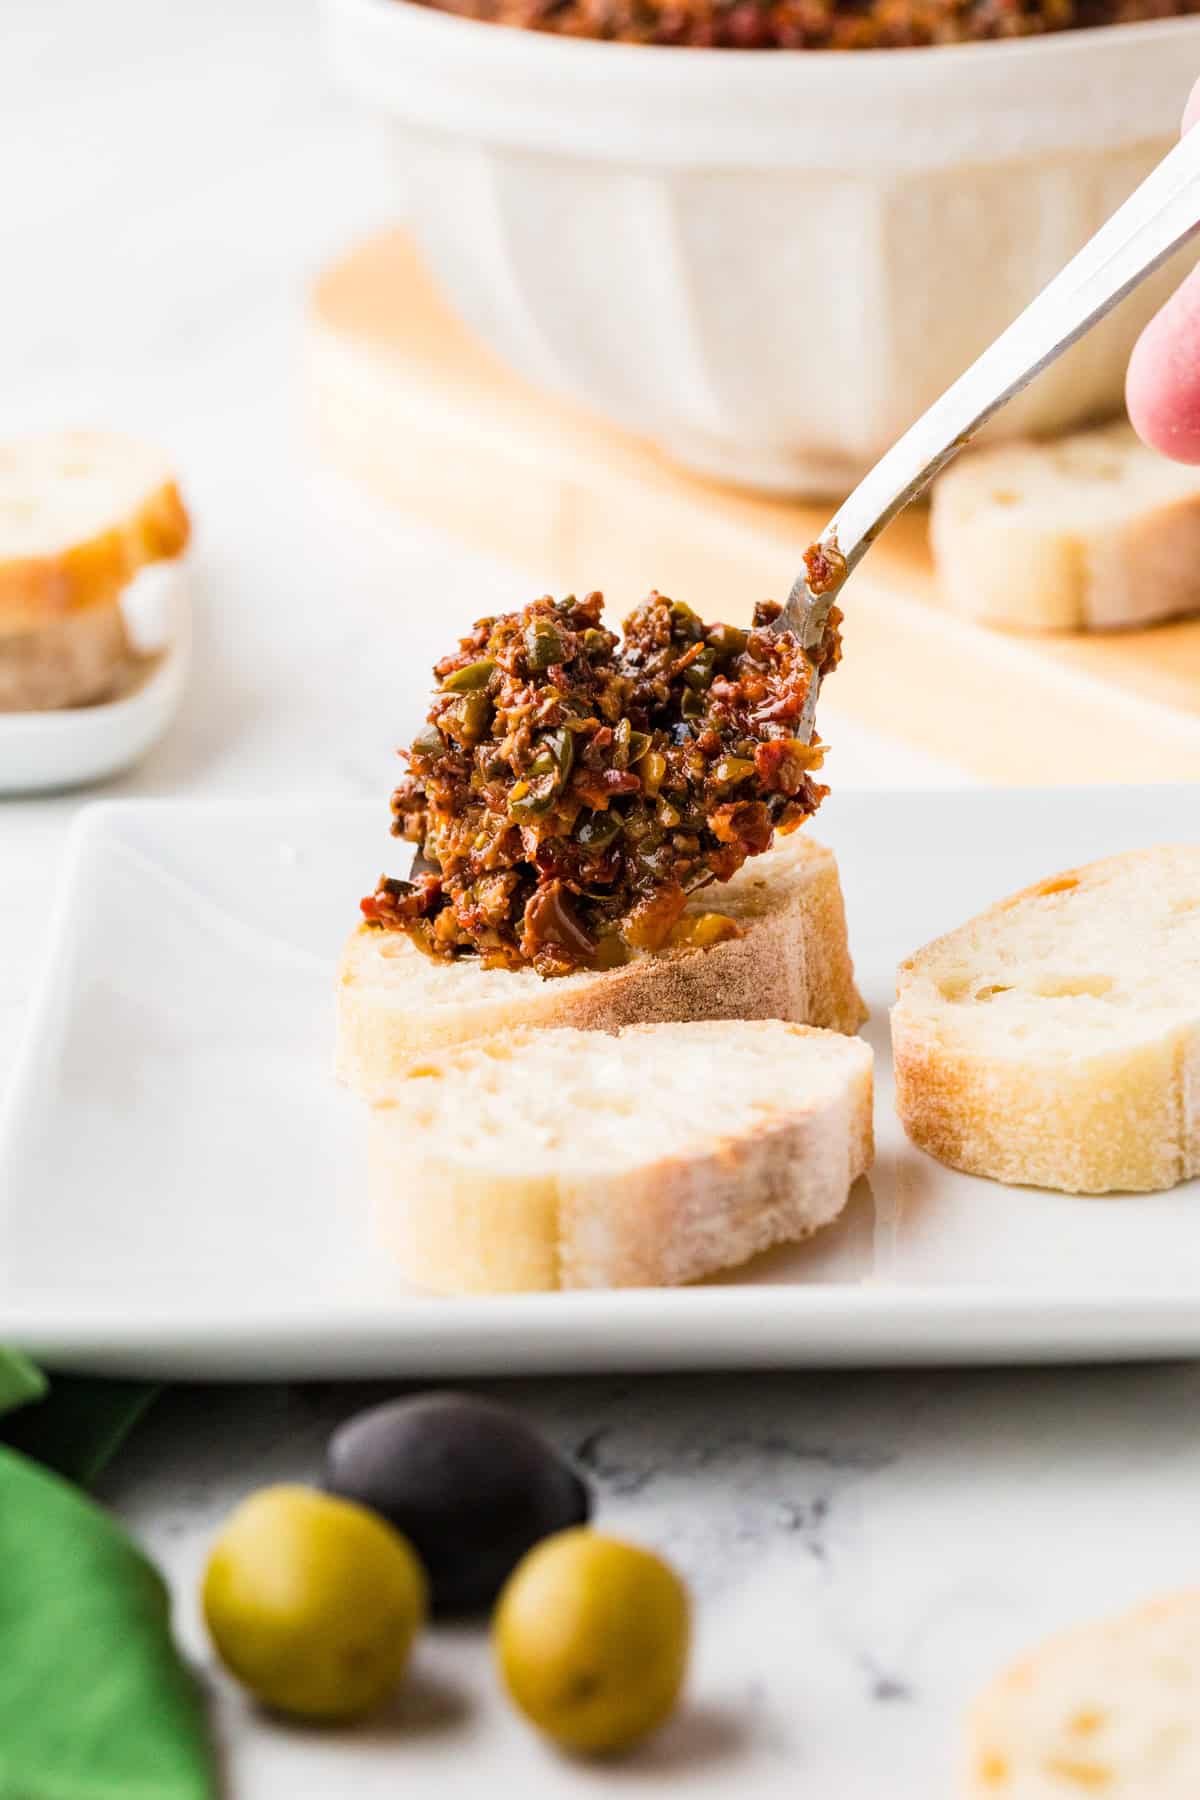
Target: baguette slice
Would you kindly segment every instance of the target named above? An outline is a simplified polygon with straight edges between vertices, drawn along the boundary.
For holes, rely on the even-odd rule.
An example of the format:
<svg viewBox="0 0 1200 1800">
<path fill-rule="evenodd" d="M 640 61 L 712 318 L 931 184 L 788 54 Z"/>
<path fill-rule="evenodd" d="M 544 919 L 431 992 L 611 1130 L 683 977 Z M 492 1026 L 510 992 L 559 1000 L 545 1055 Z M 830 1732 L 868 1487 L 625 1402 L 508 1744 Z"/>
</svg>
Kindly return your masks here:
<svg viewBox="0 0 1200 1800">
<path fill-rule="evenodd" d="M 892 1023 L 897 1109 L 911 1140 L 939 1160 L 975 1175 L 1081 1193 L 1163 1190 L 1200 1172 L 1200 845 L 1131 852 L 1062 874 L 1016 895 L 922 950 L 901 966 Z"/>
<path fill-rule="evenodd" d="M 109 692 L 131 653 L 120 605 L 121 592 L 144 565 L 181 553 L 189 537 L 189 521 L 171 472 L 157 450 L 126 438 L 90 431 L 41 436 L 0 444 L 0 711 L 45 710 L 96 701 Z"/>
<path fill-rule="evenodd" d="M 770 1019 L 639 1025 L 618 1033 L 521 1030 L 431 1055 L 370 1112 L 370 1174 L 373 1205 L 384 1236 L 409 1281 L 434 1291 L 463 1293 L 675 1285 L 739 1263 L 774 1244 L 803 1238 L 840 1214 L 853 1182 L 872 1159 L 872 1054 L 860 1039 Z"/>
<path fill-rule="evenodd" d="M 414 948 L 404 934 L 360 926 L 350 938 L 339 971 L 337 1070 L 343 1081 L 368 1096 L 382 1093 L 410 1062 L 436 1050 L 522 1025 L 611 1031 L 633 1023 L 713 1018 L 782 1018 L 854 1033 L 866 1015 L 855 985 L 836 861 L 829 850 L 798 832 L 747 863 L 730 882 L 704 889 L 689 911 L 726 913 L 743 925 L 745 935 L 708 946 L 657 953 L 618 968 L 545 980 L 532 971 L 485 970 L 475 960 L 433 961 Z"/>
<path fill-rule="evenodd" d="M 10 633 L 0 632 L 0 713 L 53 710 L 98 701 L 111 693 L 132 651 L 121 604 L 115 602 L 93 605 L 37 627 Z"/>
<path fill-rule="evenodd" d="M 1200 1589 L 1178 1593 L 1114 1619 L 1065 1634 L 1040 1647 L 993 1683 L 976 1704 L 970 1719 L 968 1770 L 964 1790 L 970 1800 L 1078 1800 L 1085 1795 L 1102 1795 L 1105 1800 L 1195 1800 L 1200 1793 Z"/>
<path fill-rule="evenodd" d="M 931 536 L 941 594 L 950 608 L 985 623 L 1025 631 L 1080 631 L 1135 627 L 1200 610 L 1200 470 L 1173 464 L 1145 447 L 1128 424 L 1121 423 L 1048 443 L 1007 444 L 966 456 L 939 479 L 932 499 Z"/>
</svg>

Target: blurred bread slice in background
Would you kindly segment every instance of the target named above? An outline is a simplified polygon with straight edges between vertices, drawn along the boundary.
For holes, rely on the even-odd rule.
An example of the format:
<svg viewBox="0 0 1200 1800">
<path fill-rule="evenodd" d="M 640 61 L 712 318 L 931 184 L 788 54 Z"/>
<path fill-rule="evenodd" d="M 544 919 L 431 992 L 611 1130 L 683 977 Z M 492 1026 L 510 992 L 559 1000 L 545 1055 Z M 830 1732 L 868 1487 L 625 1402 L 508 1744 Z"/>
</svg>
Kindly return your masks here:
<svg viewBox="0 0 1200 1800">
<path fill-rule="evenodd" d="M 144 566 L 181 554 L 189 539 L 189 520 L 172 472 L 159 450 L 127 437 L 91 431 L 54 433 L 0 443 L 0 712 L 51 710 L 99 701 L 111 691 L 132 653 L 120 596 Z"/>
<path fill-rule="evenodd" d="M 931 538 L 941 599 L 954 611 L 982 623 L 1027 632 L 1065 632 L 1127 629 L 1200 611 L 1200 468 L 1177 466 L 1143 445 L 1125 422 L 1047 442 L 1003 445 L 966 455 L 939 478 L 932 495 Z"/>
<path fill-rule="evenodd" d="M 1048 1641 L 996 1679 L 977 1701 L 970 1718 L 965 1800 L 1076 1800 L 1091 1794 L 1110 1800 L 1194 1800 L 1200 1793 L 1200 1589 L 1167 1597 L 1102 1623 L 1092 1624 Z"/>
</svg>

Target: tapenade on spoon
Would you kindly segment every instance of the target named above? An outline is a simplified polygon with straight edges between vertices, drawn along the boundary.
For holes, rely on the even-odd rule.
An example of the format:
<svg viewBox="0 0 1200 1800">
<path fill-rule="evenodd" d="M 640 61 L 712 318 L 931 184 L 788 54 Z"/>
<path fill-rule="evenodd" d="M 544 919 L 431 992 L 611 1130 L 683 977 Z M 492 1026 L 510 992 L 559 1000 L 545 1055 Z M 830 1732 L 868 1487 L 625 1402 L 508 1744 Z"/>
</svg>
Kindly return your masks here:
<svg viewBox="0 0 1200 1800">
<path fill-rule="evenodd" d="M 394 830 L 420 847 L 412 881 L 383 880 L 362 908 L 369 922 L 403 931 L 433 956 L 474 953 L 490 966 L 531 966 L 544 976 L 608 965 L 673 941 L 689 893 L 734 871 L 814 812 L 827 791 L 811 779 L 824 757 L 813 723 L 819 683 L 840 656 L 838 593 L 877 536 L 1002 406 L 1200 229 L 1200 132 L 1190 132 L 1055 279 L 865 476 L 809 551 L 785 606 L 760 605 L 750 632 L 704 625 L 692 611 L 653 592 L 627 623 L 624 643 L 601 626 L 601 597 L 537 602 L 523 612 L 485 621 L 435 670 L 442 683 L 424 732 L 409 752 L 409 773 L 393 797 Z M 710 917 L 700 927 L 717 934 L 736 925 Z"/>
<path fill-rule="evenodd" d="M 813 814 L 828 790 L 813 779 L 825 752 L 809 724 L 816 683 L 840 660 L 839 610 L 831 607 L 815 650 L 778 624 L 782 607 L 760 604 L 750 629 L 705 625 L 691 609 L 653 592 L 626 622 L 623 640 L 602 625 L 602 595 L 537 600 L 520 612 L 483 620 L 434 671 L 440 684 L 422 732 L 407 752 L 408 772 L 392 796 L 393 832 L 418 846 L 420 871 L 408 882 L 385 877 L 361 906 L 368 922 L 404 932 L 428 955 L 475 955 L 488 967 L 532 967 L 545 977 L 619 964 L 635 953 L 737 933 L 738 926 L 713 914 L 681 922 L 688 896 L 710 882 L 728 880 L 744 862 Z"/>
</svg>

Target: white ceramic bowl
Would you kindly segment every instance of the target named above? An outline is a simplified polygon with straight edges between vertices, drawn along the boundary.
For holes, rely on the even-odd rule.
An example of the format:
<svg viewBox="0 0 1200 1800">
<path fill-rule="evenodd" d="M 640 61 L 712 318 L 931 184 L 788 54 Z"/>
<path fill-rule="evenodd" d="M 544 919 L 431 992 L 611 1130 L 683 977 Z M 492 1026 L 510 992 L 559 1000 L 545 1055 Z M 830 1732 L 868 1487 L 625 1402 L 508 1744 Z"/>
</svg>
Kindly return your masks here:
<svg viewBox="0 0 1200 1800">
<path fill-rule="evenodd" d="M 128 633 L 139 658 L 116 698 L 101 703 L 52 711 L 0 713 L 0 797 L 66 789 L 107 779 L 136 763 L 164 735 L 179 708 L 186 686 L 191 644 L 190 563 L 185 555 L 147 565 L 135 576 L 121 597 Z"/>
<path fill-rule="evenodd" d="M 390 120 L 404 215 L 446 296 L 489 346 L 533 381 L 582 401 L 700 471 L 775 491 L 842 491 L 975 356 L 1130 191 L 1172 141 L 1190 82 L 1200 71 L 1200 17 L 947 48 L 843 53 L 674 49 L 564 39 L 469 21 L 396 0 L 325 0 L 331 51 L 343 81 Z M 1133 336 L 1181 271 L 1153 280 L 1003 415 L 1005 431 L 1061 429 L 1116 410 Z"/>
</svg>

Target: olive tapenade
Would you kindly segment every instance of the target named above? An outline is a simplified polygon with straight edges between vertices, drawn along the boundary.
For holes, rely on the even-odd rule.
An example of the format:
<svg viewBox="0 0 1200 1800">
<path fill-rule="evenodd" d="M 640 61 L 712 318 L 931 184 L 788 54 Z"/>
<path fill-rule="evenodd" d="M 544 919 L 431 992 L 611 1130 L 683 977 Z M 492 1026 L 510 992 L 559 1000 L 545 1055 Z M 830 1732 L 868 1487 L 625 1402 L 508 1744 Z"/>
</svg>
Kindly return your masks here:
<svg viewBox="0 0 1200 1800">
<path fill-rule="evenodd" d="M 690 894 L 721 880 L 813 814 L 828 790 L 813 780 L 823 761 L 823 745 L 797 736 L 811 683 L 837 665 L 841 613 L 833 607 L 823 642 L 812 661 L 792 632 L 769 629 L 782 611 L 774 602 L 758 606 L 751 629 L 705 625 L 691 609 L 653 592 L 626 622 L 623 641 L 602 625 L 602 595 L 538 599 L 519 613 L 484 619 L 435 670 L 439 685 L 424 728 L 405 753 L 409 769 L 392 797 L 393 833 L 420 847 L 412 880 L 383 879 L 361 909 L 373 926 L 404 931 L 422 950 L 437 956 L 478 955 L 487 966 L 532 967 L 544 976 L 618 965 L 636 952 L 737 933 L 736 924 L 713 914 L 681 923 Z"/>
<path fill-rule="evenodd" d="M 479 20 L 567 36 L 648 44 L 733 49 L 868 49 L 922 46 L 1030 36 L 1076 28 L 1134 22 L 1191 13 L 1200 8 L 1200 0 L 422 0 L 423 4 Z"/>
</svg>

